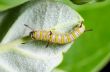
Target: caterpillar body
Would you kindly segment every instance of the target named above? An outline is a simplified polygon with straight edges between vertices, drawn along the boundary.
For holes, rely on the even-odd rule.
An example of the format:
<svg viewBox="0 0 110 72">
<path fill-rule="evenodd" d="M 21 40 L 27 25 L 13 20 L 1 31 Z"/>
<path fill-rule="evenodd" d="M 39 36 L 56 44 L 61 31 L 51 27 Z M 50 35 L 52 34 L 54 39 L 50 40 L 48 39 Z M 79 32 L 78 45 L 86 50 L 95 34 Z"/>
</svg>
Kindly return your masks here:
<svg viewBox="0 0 110 72">
<path fill-rule="evenodd" d="M 46 41 L 51 43 L 64 44 L 69 43 L 73 41 L 81 35 L 85 30 L 85 26 L 81 23 L 81 25 L 80 26 L 76 26 L 71 32 L 60 34 L 62 33 L 48 31 L 43 30 L 31 31 L 30 33 L 30 37 L 35 40 L 39 40 Z M 26 26 L 27 26 L 27 25 L 26 24 Z"/>
</svg>

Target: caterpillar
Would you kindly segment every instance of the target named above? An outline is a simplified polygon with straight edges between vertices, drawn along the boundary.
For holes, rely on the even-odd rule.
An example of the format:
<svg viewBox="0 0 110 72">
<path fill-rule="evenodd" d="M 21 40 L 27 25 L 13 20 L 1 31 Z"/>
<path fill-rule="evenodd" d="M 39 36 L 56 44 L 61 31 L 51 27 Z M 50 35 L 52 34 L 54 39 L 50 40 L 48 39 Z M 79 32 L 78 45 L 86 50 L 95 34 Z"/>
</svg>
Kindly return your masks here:
<svg viewBox="0 0 110 72">
<path fill-rule="evenodd" d="M 73 41 L 77 38 L 85 31 L 85 27 L 81 21 L 81 24 L 76 26 L 71 32 L 61 34 L 61 33 L 49 31 L 42 30 L 38 30 L 34 31 L 35 30 L 31 31 L 29 35 L 33 40 L 38 40 L 47 41 L 48 43 L 46 47 L 48 47 L 48 44 L 51 43 L 61 44 L 65 44 L 69 43 Z M 27 27 L 31 29 L 32 30 L 32 28 L 27 25 L 24 25 Z"/>
</svg>

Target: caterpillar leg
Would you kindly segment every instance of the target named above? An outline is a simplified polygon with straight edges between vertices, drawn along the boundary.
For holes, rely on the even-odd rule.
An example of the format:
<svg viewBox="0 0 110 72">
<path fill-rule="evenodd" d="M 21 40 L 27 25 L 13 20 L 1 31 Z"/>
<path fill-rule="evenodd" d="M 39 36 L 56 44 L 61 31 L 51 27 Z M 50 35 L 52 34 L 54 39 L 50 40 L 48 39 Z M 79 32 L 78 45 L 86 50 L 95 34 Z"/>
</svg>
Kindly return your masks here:
<svg viewBox="0 0 110 72">
<path fill-rule="evenodd" d="M 46 48 L 49 46 L 50 42 L 48 42 L 46 46 Z"/>
<path fill-rule="evenodd" d="M 83 23 L 83 21 L 82 21 L 79 27 L 81 28 Z"/>
<path fill-rule="evenodd" d="M 49 35 L 51 36 L 52 35 L 52 31 L 51 30 Z"/>
<path fill-rule="evenodd" d="M 49 46 L 50 42 L 50 40 L 49 40 L 46 46 L 46 48 Z M 51 30 L 49 36 L 51 40 L 51 38 L 52 32 Z"/>
<path fill-rule="evenodd" d="M 25 43 L 20 43 L 23 44 L 27 44 Z"/>
<path fill-rule="evenodd" d="M 82 27 L 84 22 L 82 20 L 82 22 L 74 27 L 72 28 L 81 28 Z"/>
</svg>

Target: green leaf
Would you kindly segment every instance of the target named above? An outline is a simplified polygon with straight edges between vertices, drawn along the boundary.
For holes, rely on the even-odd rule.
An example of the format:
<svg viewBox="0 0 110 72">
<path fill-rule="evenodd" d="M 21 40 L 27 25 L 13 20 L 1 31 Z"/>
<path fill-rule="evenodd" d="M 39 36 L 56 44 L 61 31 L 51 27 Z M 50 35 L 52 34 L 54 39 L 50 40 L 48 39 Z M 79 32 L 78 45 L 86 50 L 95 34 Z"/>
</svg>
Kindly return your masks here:
<svg viewBox="0 0 110 72">
<path fill-rule="evenodd" d="M 55 69 L 51 72 L 66 72 L 66 71 L 58 69 Z"/>
<path fill-rule="evenodd" d="M 0 0 L 0 11 L 2 11 L 15 7 L 28 1 L 30 0 Z"/>
<path fill-rule="evenodd" d="M 93 3 L 105 1 L 106 0 L 71 0 L 72 2 L 78 5 L 81 5 L 87 3 Z"/>
<path fill-rule="evenodd" d="M 77 40 L 76 41 L 69 51 L 65 54 L 64 60 L 62 64 L 58 67 L 65 70 L 67 70 L 67 72 L 74 72 L 72 71 L 77 72 L 99 72 L 99 70 L 100 70 L 106 65 L 109 60 L 110 62 L 110 38 L 109 40 L 110 34 L 109 35 L 110 31 L 110 28 L 109 30 L 110 24 L 109 25 L 110 21 L 109 19 L 110 15 L 110 2 L 106 0 L 106 1 L 100 3 L 92 4 L 87 4 L 77 7 L 79 6 L 75 7 L 79 9 L 75 9 L 84 17 L 85 21 L 85 24 L 87 29 L 93 29 L 93 31 L 91 32 L 87 32 Z M 79 8 L 80 7 L 82 8 Z"/>
<path fill-rule="evenodd" d="M 87 3 L 93 0 L 70 0 L 74 3 L 80 5 Z"/>
</svg>

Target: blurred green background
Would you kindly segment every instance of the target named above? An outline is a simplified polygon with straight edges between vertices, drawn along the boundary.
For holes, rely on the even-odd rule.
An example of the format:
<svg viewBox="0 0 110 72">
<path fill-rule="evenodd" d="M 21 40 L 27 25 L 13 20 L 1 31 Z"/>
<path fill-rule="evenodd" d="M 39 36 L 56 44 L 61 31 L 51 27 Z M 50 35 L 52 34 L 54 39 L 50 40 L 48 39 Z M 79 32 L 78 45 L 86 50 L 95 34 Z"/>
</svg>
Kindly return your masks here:
<svg viewBox="0 0 110 72">
<path fill-rule="evenodd" d="M 108 1 L 106 0 L 106 1 L 87 4 L 75 6 L 71 6 L 71 4 L 70 3 L 66 3 L 68 4 L 73 8 L 75 9 L 81 14 L 85 21 L 85 25 L 88 30 L 90 28 L 94 30 L 92 32 L 88 32 L 84 33 L 81 37 L 80 36 L 72 46 L 69 51 L 65 54 L 64 55 L 64 60 L 63 62 L 59 67 L 64 69 L 68 71 L 67 72 L 97 72 L 104 67 L 109 60 L 110 62 L 110 28 L 109 30 L 110 26 L 110 1 L 108 0 Z"/>
<path fill-rule="evenodd" d="M 77 39 L 72 46 L 68 52 L 64 54 L 64 59 L 62 63 L 62 64 L 57 68 L 62 69 L 68 72 L 97 72 L 103 68 L 107 63 L 109 61 L 110 61 L 110 27 L 110 0 L 83 0 L 84 2 L 80 2 L 81 0 L 73 0 L 73 2 L 69 0 L 57 0 L 66 4 L 74 9 L 79 12 L 84 19 L 85 21 L 84 23 L 87 29 L 93 29 L 93 31 L 84 33 L 84 34 Z M 8 27 L 4 26 L 3 24 L 3 23 L 7 23 L 7 26 L 12 26 L 9 24 L 12 24 L 17 17 L 16 13 L 14 13 L 19 11 L 19 8 L 10 9 L 11 8 L 15 7 L 28 1 L 29 0 L 13 0 L 15 1 L 7 0 L 0 0 L 0 32 L 5 35 L 6 31 L 7 33 Z M 2 22 L 2 18 L 3 16 L 8 17 L 4 19 Z M 3 38 L 2 35 L 0 38 L 1 39 Z M 3 22 L 3 21 L 7 21 L 8 22 Z M 12 16 L 11 18 L 9 17 Z M 8 10 L 9 8 L 10 10 Z M 4 30 L 3 28 L 4 27 Z M 5 32 L 2 32 L 3 31 Z"/>
</svg>

